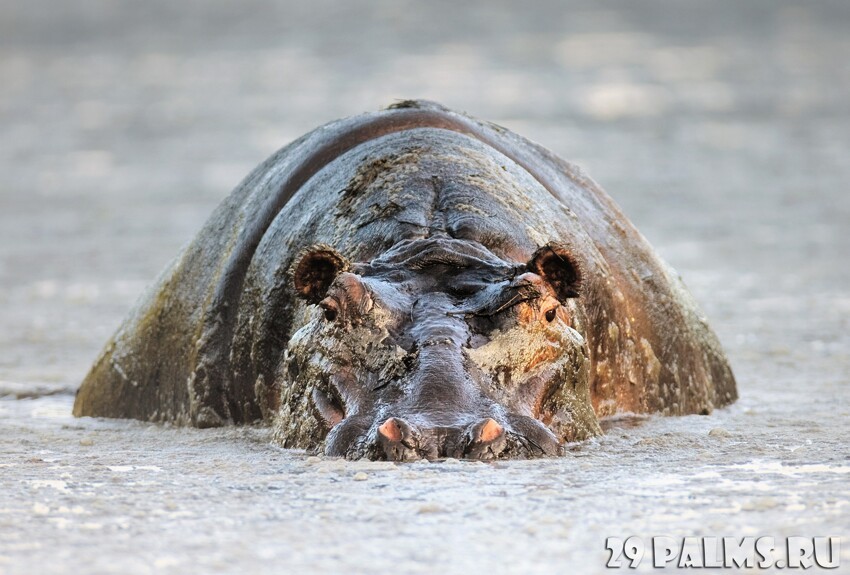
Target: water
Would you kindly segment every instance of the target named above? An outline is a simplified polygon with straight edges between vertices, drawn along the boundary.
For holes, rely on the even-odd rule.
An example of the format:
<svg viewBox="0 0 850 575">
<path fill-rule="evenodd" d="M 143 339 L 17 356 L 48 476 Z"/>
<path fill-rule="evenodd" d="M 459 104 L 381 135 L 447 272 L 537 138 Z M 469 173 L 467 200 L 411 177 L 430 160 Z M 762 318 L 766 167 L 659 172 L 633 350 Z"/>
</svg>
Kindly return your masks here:
<svg viewBox="0 0 850 575">
<path fill-rule="evenodd" d="M 6 2 L 0 29 L 0 277 L 0 573 L 456 573 L 603 573 L 606 537 L 843 536 L 842 569 L 850 564 L 850 446 L 846 440 L 850 375 L 850 195 L 850 128 L 849 9 L 843 4 L 776 2 L 688 4 L 654 1 L 631 7 L 606 2 L 542 3 L 533 11 L 513 12 L 497 2 L 448 18 L 450 4 L 312 4 L 310 9 L 253 2 L 207 4 L 202 18 L 189 6 L 86 3 L 73 10 L 30 2 Z M 204 430 L 69 417 L 73 391 L 99 350 L 138 296 L 242 176 L 279 146 L 322 122 L 413 96 L 431 98 L 501 123 L 579 163 L 606 188 L 664 257 L 680 271 L 724 344 L 739 382 L 740 401 L 709 416 L 629 418 L 606 422 L 606 436 L 574 447 L 563 459 L 489 464 L 452 461 L 403 465 L 327 460 L 276 448 L 263 428 Z"/>
</svg>

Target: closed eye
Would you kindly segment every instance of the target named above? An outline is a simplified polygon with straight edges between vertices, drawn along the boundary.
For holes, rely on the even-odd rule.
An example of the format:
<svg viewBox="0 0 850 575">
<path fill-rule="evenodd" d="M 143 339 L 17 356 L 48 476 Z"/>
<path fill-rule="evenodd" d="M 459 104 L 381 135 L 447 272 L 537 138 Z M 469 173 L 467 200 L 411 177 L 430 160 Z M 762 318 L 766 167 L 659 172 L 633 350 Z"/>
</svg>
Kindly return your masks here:
<svg viewBox="0 0 850 575">
<path fill-rule="evenodd" d="M 522 284 L 502 290 L 482 303 L 477 304 L 474 309 L 461 312 L 466 318 L 476 317 L 492 317 L 502 313 L 511 308 L 524 302 L 536 300 L 541 296 L 536 288 L 529 284 Z"/>
<path fill-rule="evenodd" d="M 478 282 L 470 282 L 456 281 L 458 282 L 453 282 L 448 286 L 447 290 L 450 295 L 457 297 L 469 297 L 479 293 L 485 288 L 485 284 Z"/>
</svg>

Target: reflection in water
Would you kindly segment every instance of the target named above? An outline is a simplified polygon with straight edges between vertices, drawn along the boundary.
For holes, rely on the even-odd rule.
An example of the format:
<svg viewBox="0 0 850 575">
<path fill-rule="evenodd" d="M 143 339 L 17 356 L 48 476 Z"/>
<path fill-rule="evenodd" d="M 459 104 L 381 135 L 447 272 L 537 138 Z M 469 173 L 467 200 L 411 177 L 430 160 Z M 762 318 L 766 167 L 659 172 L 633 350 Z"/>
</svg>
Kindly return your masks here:
<svg viewBox="0 0 850 575">
<path fill-rule="evenodd" d="M 604 418 L 600 420 L 600 426 L 605 433 L 613 432 L 619 429 L 631 429 L 639 427 L 654 417 L 650 415 L 628 414 L 622 414 Z"/>
</svg>

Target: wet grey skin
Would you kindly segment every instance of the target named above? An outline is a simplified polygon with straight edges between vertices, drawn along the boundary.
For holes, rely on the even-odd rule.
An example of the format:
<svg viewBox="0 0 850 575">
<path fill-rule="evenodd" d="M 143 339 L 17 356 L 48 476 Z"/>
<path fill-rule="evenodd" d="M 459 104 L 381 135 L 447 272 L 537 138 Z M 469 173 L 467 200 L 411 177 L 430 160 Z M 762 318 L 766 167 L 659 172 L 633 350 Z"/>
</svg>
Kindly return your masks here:
<svg viewBox="0 0 850 575">
<path fill-rule="evenodd" d="M 337 456 L 401 461 L 450 457 L 488 460 L 559 455 L 567 444 L 600 434 L 599 418 L 623 413 L 706 414 L 737 399 L 735 380 L 716 337 L 675 271 L 665 264 L 602 189 L 573 165 L 507 130 L 427 102 L 406 101 L 385 110 L 333 122 L 303 136 L 258 166 L 214 212 L 196 238 L 160 277 L 107 344 L 78 391 L 73 413 L 78 416 L 125 417 L 206 427 L 259 423 L 273 426 L 279 445 Z"/>
</svg>

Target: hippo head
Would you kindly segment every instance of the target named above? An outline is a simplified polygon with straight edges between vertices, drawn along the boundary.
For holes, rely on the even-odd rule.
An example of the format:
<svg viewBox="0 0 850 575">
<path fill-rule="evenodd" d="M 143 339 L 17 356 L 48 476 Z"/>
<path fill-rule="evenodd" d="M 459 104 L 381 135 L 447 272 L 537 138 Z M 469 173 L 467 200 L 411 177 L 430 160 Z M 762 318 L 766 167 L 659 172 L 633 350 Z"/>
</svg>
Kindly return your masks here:
<svg viewBox="0 0 850 575">
<path fill-rule="evenodd" d="M 283 445 L 323 450 L 327 455 L 400 461 L 447 457 L 481 459 L 537 457 L 561 454 L 563 444 L 600 433 L 588 393 L 589 350 L 582 333 L 586 320 L 581 303 L 581 271 L 565 246 L 547 245 L 537 250 L 526 263 L 503 261 L 477 242 L 438 237 L 403 241 L 369 263 L 350 263 L 330 247 L 317 245 L 303 253 L 292 266 L 292 284 L 297 293 L 311 304 L 307 323 L 293 335 L 278 371 L 281 393 L 276 432 Z"/>
</svg>

